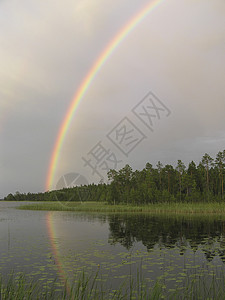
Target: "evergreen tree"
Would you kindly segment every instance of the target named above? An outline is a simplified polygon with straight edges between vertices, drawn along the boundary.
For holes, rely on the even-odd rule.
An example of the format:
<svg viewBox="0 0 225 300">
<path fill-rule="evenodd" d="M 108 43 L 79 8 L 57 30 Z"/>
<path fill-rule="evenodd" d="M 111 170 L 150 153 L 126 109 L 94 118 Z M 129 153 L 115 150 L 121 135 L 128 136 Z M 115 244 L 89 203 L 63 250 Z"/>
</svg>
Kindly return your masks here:
<svg viewBox="0 0 225 300">
<path fill-rule="evenodd" d="M 181 200 L 182 184 L 182 180 L 185 169 L 185 166 L 181 160 L 178 160 L 176 170 L 178 171 L 179 177 L 179 188 L 180 202 Z"/>
<path fill-rule="evenodd" d="M 220 183 L 221 191 L 221 197 L 223 200 L 224 194 L 224 180 L 223 180 L 225 165 L 225 151 L 224 149 L 222 153 L 222 151 L 218 152 L 217 156 L 216 157 L 215 163 L 218 168 L 219 172 Z"/>
<path fill-rule="evenodd" d="M 209 196 L 209 170 L 212 165 L 213 167 L 213 160 L 206 152 L 205 155 L 203 157 L 201 162 L 204 167 L 205 167 L 206 173 L 206 178 L 207 194 L 207 199 Z"/>
</svg>

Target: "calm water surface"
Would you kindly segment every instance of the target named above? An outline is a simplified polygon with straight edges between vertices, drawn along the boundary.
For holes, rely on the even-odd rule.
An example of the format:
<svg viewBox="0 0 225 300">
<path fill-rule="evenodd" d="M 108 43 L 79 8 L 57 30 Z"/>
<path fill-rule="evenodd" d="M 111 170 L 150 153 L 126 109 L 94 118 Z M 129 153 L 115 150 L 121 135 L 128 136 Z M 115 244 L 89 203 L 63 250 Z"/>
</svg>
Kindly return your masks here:
<svg viewBox="0 0 225 300">
<path fill-rule="evenodd" d="M 124 280 L 130 276 L 136 278 L 137 272 L 148 282 L 152 283 L 159 279 L 170 289 L 180 287 L 196 276 L 203 276 L 221 278 L 225 270 L 225 217 L 205 217 L 201 216 L 171 217 L 164 215 L 122 214 L 90 214 L 86 213 L 31 211 L 19 210 L 15 207 L 25 203 L 11 202 L 0 202 L 0 272 L 5 278 L 13 269 L 14 273 L 22 272 L 46 285 L 59 277 L 61 282 L 67 278 L 72 278 L 84 270 L 89 274 L 99 273 L 101 281 L 108 285 L 116 287 Z"/>
</svg>

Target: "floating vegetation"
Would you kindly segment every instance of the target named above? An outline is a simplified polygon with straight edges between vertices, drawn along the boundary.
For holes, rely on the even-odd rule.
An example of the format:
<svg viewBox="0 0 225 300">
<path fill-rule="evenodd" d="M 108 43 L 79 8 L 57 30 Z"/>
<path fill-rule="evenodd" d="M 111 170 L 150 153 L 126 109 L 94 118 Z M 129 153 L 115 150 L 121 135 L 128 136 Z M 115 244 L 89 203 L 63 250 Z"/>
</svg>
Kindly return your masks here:
<svg viewBox="0 0 225 300">
<path fill-rule="evenodd" d="M 177 210 L 172 214 L 148 211 L 150 206 L 143 207 L 146 210 L 135 212 L 131 206 L 119 206 L 129 210 L 122 213 L 115 212 L 103 213 L 95 212 L 100 206 L 90 203 L 72 203 L 67 206 L 92 207 L 89 212 L 46 212 L 14 210 L 18 215 L 20 222 L 10 222 L 10 232 L 2 229 L 2 239 L 0 255 L 0 271 L 2 275 L 0 299 L 127 299 L 225 299 L 225 229 L 224 215 L 192 213 L 176 213 L 182 206 L 177 206 Z M 52 222 L 55 235 L 49 240 L 42 222 L 46 219 L 49 213 L 52 217 Z M 15 275 L 9 276 L 10 269 L 14 270 Z M 20 215 L 31 216 L 21 219 Z M 105 209 L 108 205 L 100 204 Z M 167 207 L 171 210 L 176 206 Z M 185 203 L 182 208 L 188 207 Z M 22 270 L 23 274 L 18 274 Z"/>
<path fill-rule="evenodd" d="M 69 299 L 73 300 L 88 299 L 92 300 L 135 299 L 141 300 L 148 299 L 152 299 L 156 300 L 163 299 L 169 299 L 190 300 L 194 299 L 198 300 L 207 299 L 215 299 L 220 300 L 224 299 L 225 292 L 224 279 L 225 281 L 224 274 L 214 274 L 210 280 L 203 276 L 199 276 L 199 274 L 191 274 L 195 276 L 187 277 L 182 286 L 174 288 L 167 288 L 163 281 L 163 278 L 159 278 L 156 282 L 150 282 L 144 278 L 141 270 L 137 270 L 137 274 L 136 278 L 129 276 L 125 277 L 120 275 L 120 283 L 117 288 L 109 287 L 108 289 L 98 272 L 88 276 L 84 271 L 78 276 L 69 289 L 65 286 L 61 286 L 57 284 L 57 280 L 46 282 L 45 286 L 39 282 L 29 281 L 28 277 L 24 274 L 11 274 L 6 280 L 0 279 L 0 300 L 29 300 L 33 299 L 42 300 L 53 300 Z"/>
</svg>

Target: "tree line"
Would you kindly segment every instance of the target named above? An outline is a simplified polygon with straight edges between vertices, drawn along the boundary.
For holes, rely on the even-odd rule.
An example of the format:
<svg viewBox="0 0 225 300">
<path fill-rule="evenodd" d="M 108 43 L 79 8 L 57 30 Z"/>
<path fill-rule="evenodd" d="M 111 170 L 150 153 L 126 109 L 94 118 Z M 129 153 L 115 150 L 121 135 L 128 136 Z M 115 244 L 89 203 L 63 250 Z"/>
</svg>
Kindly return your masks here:
<svg viewBox="0 0 225 300">
<path fill-rule="evenodd" d="M 108 184 L 103 183 L 72 187 L 73 188 L 65 188 L 61 190 L 48 191 L 44 193 L 32 193 L 22 194 L 18 192 L 14 194 L 10 194 L 3 199 L 7 201 L 90 201 L 107 202 L 110 204 L 119 204 L 123 203 L 127 204 L 140 205 L 152 203 L 187 202 L 210 202 L 215 201 L 220 202 L 224 200 L 224 184 L 225 162 L 225 150 L 219 152 L 214 159 L 206 152 L 197 166 L 192 160 L 187 166 L 179 159 L 175 167 L 166 163 L 165 167 L 159 160 L 155 168 L 148 162 L 143 170 L 137 170 L 133 171 L 131 167 L 127 164 L 121 170 L 110 170 L 108 173 Z"/>
</svg>

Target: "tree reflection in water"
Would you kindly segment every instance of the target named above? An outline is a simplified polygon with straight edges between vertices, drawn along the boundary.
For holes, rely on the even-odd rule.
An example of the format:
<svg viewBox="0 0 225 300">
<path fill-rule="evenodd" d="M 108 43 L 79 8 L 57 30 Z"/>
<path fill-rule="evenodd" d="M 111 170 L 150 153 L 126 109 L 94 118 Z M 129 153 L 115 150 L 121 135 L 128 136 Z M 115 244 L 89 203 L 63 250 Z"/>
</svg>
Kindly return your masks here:
<svg viewBox="0 0 225 300">
<path fill-rule="evenodd" d="M 156 245 L 159 249 L 166 248 L 178 248 L 181 256 L 189 249 L 195 252 L 199 250 L 203 251 L 207 260 L 211 261 L 215 256 L 219 255 L 224 264 L 225 262 L 225 234 L 224 221 L 212 217 L 194 216 L 178 216 L 174 217 L 163 215 L 123 214 L 117 214 L 113 215 L 109 215 L 108 218 L 110 232 L 109 241 L 110 245 L 119 243 L 128 250 L 130 250 L 136 242 L 141 242 L 150 252 Z"/>
</svg>

